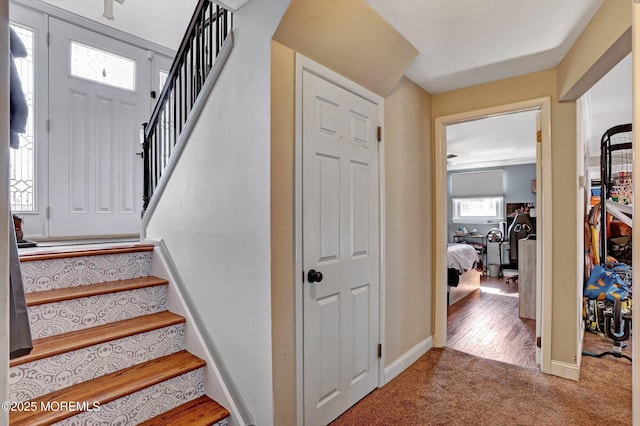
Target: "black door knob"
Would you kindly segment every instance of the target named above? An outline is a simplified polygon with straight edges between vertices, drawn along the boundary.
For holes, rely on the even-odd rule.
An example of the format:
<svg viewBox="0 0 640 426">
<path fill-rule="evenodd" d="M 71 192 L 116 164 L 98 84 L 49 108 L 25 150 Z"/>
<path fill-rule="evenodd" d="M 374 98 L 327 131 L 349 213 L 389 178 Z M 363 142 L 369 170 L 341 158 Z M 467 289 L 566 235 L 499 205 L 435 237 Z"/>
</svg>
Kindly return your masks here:
<svg viewBox="0 0 640 426">
<path fill-rule="evenodd" d="M 309 283 L 320 282 L 322 281 L 323 277 L 322 273 L 314 270 L 314 269 L 310 270 L 309 269 L 307 276 L 307 280 Z"/>
</svg>

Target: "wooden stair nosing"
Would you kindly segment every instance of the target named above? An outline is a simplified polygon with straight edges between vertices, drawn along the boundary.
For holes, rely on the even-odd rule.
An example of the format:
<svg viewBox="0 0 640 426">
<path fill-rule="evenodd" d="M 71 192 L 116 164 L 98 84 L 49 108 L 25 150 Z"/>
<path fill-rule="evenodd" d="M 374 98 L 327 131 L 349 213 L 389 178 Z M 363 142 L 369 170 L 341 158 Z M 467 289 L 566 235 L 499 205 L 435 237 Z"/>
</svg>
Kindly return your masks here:
<svg viewBox="0 0 640 426">
<path fill-rule="evenodd" d="M 187 402 L 173 409 L 159 415 L 139 424 L 138 426 L 204 426 L 216 423 L 230 416 L 230 412 L 205 395 Z"/>
<path fill-rule="evenodd" d="M 136 278 L 90 284 L 81 285 L 56 289 L 31 292 L 25 294 L 26 306 L 33 306 L 85 297 L 131 290 L 142 288 L 168 284 L 168 280 L 153 276 Z"/>
<path fill-rule="evenodd" d="M 168 311 L 151 314 L 80 330 L 34 340 L 33 349 L 30 354 L 11 360 L 8 366 L 13 367 L 60 354 L 114 340 L 186 322 L 185 318 Z"/>
<path fill-rule="evenodd" d="M 90 249 L 67 251 L 54 251 L 42 253 L 35 253 L 23 254 L 19 256 L 20 262 L 25 262 L 58 259 L 75 257 L 92 256 L 127 253 L 146 252 L 153 251 L 155 246 L 151 244 L 136 244 L 138 245 L 97 249 Z"/>
<path fill-rule="evenodd" d="M 90 405 L 97 402 L 103 405 L 122 397 L 152 386 L 195 370 L 204 366 L 206 362 L 185 350 L 176 353 L 158 358 L 112 373 L 35 398 L 29 401 L 33 404 L 34 411 L 22 411 L 10 412 L 9 418 L 11 426 L 23 426 L 48 425 L 79 414 L 82 407 L 77 410 L 68 410 L 46 411 L 41 410 L 42 406 L 48 403 L 69 402 L 86 402 Z"/>
</svg>

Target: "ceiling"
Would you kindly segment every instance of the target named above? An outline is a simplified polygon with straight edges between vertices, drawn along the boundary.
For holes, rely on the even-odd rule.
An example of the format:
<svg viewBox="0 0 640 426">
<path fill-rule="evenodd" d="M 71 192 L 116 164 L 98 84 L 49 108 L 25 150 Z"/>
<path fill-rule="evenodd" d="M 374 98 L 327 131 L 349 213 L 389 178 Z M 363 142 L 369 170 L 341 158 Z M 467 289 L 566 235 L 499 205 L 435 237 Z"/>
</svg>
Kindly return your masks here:
<svg viewBox="0 0 640 426">
<path fill-rule="evenodd" d="M 463 1 L 441 0 L 366 0 L 370 5 L 420 52 L 409 68 L 406 74 L 411 80 L 433 94 L 555 67 L 565 55 L 601 5 L 604 0 L 471 0 Z"/>
<path fill-rule="evenodd" d="M 177 50 L 193 13 L 197 0 L 126 0 L 121 4 L 117 1 L 113 0 L 113 11 L 114 19 L 110 20 L 103 17 L 104 7 L 104 0 L 41 0 L 50 4 L 103 24 L 154 42 L 173 50 Z"/>
<path fill-rule="evenodd" d="M 435 94 L 557 66 L 604 0 L 471 0 L 463 1 L 441 0 L 365 0 L 376 11 L 420 52 L 406 72 L 406 76 L 429 92 Z M 448 151 L 459 156 L 449 161 L 449 169 L 471 168 L 535 162 L 535 113 L 526 111 L 447 127 Z M 123 4 L 114 1 L 114 21 L 102 18 L 103 0 L 43 0 L 51 4 L 176 50 L 197 0 L 154 0 L 154 7 L 148 8 L 149 0 L 125 0 Z M 627 57 L 585 95 L 583 104 L 587 114 L 589 149 L 591 156 L 599 156 L 599 139 L 607 128 L 631 120 L 631 60 Z"/>
<path fill-rule="evenodd" d="M 418 49 L 419 53 L 406 72 L 407 77 L 430 93 L 435 94 L 542 70 L 557 66 L 605 0 L 474 0 L 462 1 L 440 0 L 366 0 L 380 15 Z M 448 170 L 476 168 L 535 162 L 535 112 L 526 112 L 470 122 L 447 127 L 447 152 L 458 156 L 448 161 Z M 631 120 L 631 61 L 628 57 L 592 88 L 582 100 L 586 113 L 588 147 L 590 156 L 599 156 L 599 140 L 606 129 Z"/>
<path fill-rule="evenodd" d="M 447 126 L 446 130 L 447 144 L 447 154 L 457 156 L 447 161 L 447 170 L 456 170 L 532 163 L 536 161 L 536 110 L 516 113 L 508 114 Z"/>
</svg>

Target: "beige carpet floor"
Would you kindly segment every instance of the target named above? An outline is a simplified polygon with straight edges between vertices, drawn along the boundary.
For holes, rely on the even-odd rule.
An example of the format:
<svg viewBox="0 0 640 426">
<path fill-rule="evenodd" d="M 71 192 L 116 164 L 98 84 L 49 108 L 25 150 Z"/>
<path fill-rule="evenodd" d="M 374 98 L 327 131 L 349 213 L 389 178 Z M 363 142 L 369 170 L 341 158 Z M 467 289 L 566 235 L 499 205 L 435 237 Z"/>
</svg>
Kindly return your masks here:
<svg viewBox="0 0 640 426">
<path fill-rule="evenodd" d="M 507 364 L 473 356 L 447 348 L 430 350 L 409 368 L 385 386 L 374 391 L 332 423 L 332 425 L 398 425 L 402 426 L 427 425 L 631 425 L 631 363 L 627 360 L 608 357 L 601 358 L 583 357 L 580 382 L 572 381 Z M 611 349 L 608 341 L 586 332 L 584 349 L 597 353 Z M 624 352 L 629 354 L 630 347 Z"/>
</svg>

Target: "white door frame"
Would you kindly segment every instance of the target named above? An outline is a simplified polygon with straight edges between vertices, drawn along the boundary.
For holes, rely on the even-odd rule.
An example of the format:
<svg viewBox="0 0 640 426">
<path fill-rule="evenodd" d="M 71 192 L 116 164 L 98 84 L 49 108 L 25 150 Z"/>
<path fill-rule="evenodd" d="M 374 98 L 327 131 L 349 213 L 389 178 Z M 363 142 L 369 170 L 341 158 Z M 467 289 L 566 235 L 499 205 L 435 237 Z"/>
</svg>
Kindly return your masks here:
<svg viewBox="0 0 640 426">
<path fill-rule="evenodd" d="M 296 396 L 296 425 L 304 425 L 303 364 L 303 284 L 302 275 L 303 271 L 302 258 L 303 237 L 302 228 L 302 122 L 302 75 L 303 71 L 308 71 L 340 87 L 377 105 L 378 109 L 378 123 L 382 126 L 384 115 L 383 98 L 351 81 L 337 73 L 301 55 L 296 52 L 295 113 L 294 200 L 295 218 L 294 240 L 295 264 L 294 284 L 295 312 Z M 380 248 L 379 271 L 379 342 L 384 344 L 385 300 L 385 282 L 384 278 L 385 240 L 384 228 L 385 220 L 385 209 L 384 146 L 384 136 L 378 145 L 379 153 L 379 240 Z M 384 385 L 385 350 L 383 344 L 382 357 L 378 359 L 378 388 Z"/>
<path fill-rule="evenodd" d="M 434 169 L 435 191 L 434 274 L 434 310 L 435 314 L 434 329 L 434 347 L 445 347 L 447 338 L 447 292 L 446 263 L 447 225 L 446 126 L 455 124 L 508 113 L 539 109 L 541 113 L 541 128 L 542 132 L 541 157 L 537 159 L 538 167 L 543 163 L 542 174 L 537 177 L 538 197 L 542 201 L 537 203 L 538 218 L 545 217 L 549 219 L 542 224 L 542 244 L 537 244 L 536 287 L 542 289 L 542 300 L 538 307 L 537 316 L 542 322 L 542 353 L 541 372 L 551 373 L 552 270 L 552 222 L 549 218 L 552 218 L 551 141 L 551 102 L 549 96 L 514 103 L 435 118 L 435 144 Z M 541 224 L 538 219 L 538 231 Z"/>
</svg>

